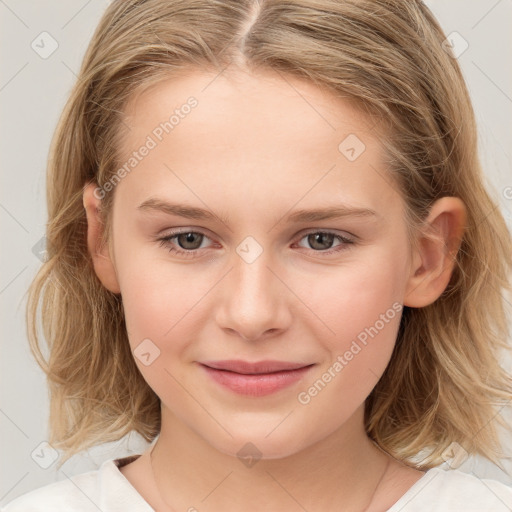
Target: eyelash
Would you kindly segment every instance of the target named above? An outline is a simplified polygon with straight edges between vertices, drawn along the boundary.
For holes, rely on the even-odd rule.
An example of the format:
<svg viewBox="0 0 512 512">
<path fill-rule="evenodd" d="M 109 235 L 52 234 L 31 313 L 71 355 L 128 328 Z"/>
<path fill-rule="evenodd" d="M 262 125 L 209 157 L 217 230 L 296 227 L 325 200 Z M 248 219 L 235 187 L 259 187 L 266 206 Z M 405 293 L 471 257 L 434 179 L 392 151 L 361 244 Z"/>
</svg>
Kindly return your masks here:
<svg viewBox="0 0 512 512">
<path fill-rule="evenodd" d="M 179 231 L 173 231 L 164 237 L 156 239 L 161 243 L 159 245 L 168 249 L 170 253 L 174 253 L 187 258 L 192 258 L 197 257 L 196 254 L 199 249 L 187 250 L 179 248 L 177 249 L 170 241 L 181 234 L 186 234 L 191 233 L 201 235 L 207 238 L 209 238 L 206 234 L 200 231 L 186 230 L 181 230 Z M 319 234 L 334 235 L 334 237 L 342 243 L 333 249 L 325 250 L 326 251 L 310 249 L 312 251 L 324 255 L 328 255 L 341 252 L 348 249 L 348 246 L 355 243 L 355 241 L 333 232 L 329 231 L 315 230 L 317 231 L 311 231 L 304 234 L 297 240 L 300 241 L 304 238 L 312 234 Z"/>
</svg>

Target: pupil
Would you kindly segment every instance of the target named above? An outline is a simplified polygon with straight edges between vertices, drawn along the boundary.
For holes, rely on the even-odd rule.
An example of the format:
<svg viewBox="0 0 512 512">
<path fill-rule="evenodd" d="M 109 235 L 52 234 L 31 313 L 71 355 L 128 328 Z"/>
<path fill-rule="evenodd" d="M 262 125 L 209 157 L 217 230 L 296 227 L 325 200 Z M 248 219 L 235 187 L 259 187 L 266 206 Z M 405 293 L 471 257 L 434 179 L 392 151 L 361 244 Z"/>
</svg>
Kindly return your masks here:
<svg viewBox="0 0 512 512">
<path fill-rule="evenodd" d="M 318 233 L 310 235 L 310 243 L 313 248 L 322 249 L 328 248 L 332 243 L 334 236 L 333 234 L 323 233 Z M 319 241 L 319 246 L 317 245 Z"/>
<path fill-rule="evenodd" d="M 198 236 L 199 238 L 201 235 L 194 233 L 190 232 L 188 233 L 184 233 L 180 234 L 178 239 L 179 241 L 179 245 L 186 249 L 195 249 L 199 247 L 200 243 L 200 241 L 198 246 L 197 241 L 194 243 L 194 237 Z M 187 244 L 192 244 L 192 247 L 187 246 Z M 195 246 L 194 245 L 197 245 L 197 247 Z"/>
</svg>

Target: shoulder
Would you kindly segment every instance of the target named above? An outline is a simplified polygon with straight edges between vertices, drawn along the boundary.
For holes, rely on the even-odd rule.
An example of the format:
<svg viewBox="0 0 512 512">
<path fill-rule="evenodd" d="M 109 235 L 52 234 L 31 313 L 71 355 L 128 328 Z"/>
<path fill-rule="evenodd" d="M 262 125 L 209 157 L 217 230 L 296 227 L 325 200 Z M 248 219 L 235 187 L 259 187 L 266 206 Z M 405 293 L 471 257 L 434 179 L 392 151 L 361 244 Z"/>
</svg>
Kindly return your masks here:
<svg viewBox="0 0 512 512">
<path fill-rule="evenodd" d="M 445 470 L 437 467 L 431 469 L 409 489 L 405 495 L 388 510 L 388 512 L 427 512 L 439 512 L 443 511 L 458 512 L 512 512 L 512 487 L 496 480 L 488 479 L 482 479 L 474 475 L 458 470 Z"/>
<path fill-rule="evenodd" d="M 96 497 L 95 486 L 98 470 L 81 474 L 52 483 L 28 492 L 16 498 L 0 509 L 0 512 L 33 512 L 73 510 L 87 512 L 94 510 L 98 510 L 94 503 Z"/>
<path fill-rule="evenodd" d="M 132 456 L 121 459 L 108 460 L 104 462 L 99 469 L 79 474 L 47 485 L 28 492 L 16 498 L 1 508 L 0 512 L 67 512 L 71 511 L 76 512 L 118 512 L 154 512 L 152 508 L 148 505 L 118 469 L 123 462 L 136 458 Z"/>
</svg>

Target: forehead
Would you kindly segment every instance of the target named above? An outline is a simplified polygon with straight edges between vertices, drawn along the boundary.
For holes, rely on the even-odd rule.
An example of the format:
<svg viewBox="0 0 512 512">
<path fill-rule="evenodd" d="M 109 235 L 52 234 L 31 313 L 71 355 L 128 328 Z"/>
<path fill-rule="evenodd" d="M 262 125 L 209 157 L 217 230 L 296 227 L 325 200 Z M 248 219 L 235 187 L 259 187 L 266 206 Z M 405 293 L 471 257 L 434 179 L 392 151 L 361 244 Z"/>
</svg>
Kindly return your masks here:
<svg viewBox="0 0 512 512">
<path fill-rule="evenodd" d="M 175 185 L 177 175 L 186 176 L 187 182 L 208 195 L 214 182 L 217 190 L 222 182 L 223 192 L 248 193 L 257 197 L 258 190 L 277 199 L 286 195 L 296 201 L 310 188 L 305 199 L 326 198 L 337 189 L 340 198 L 354 205 L 358 203 L 377 209 L 397 194 L 395 188 L 385 174 L 383 151 L 374 119 L 368 118 L 352 102 L 308 81 L 271 71 L 257 73 L 245 71 L 214 73 L 198 70 L 192 70 L 157 83 L 132 99 L 124 110 L 124 123 L 129 129 L 124 137 L 120 155 L 121 162 L 127 162 L 131 154 L 151 139 L 153 147 L 118 188 L 124 188 L 131 182 L 137 198 L 164 189 L 171 179 Z"/>
<path fill-rule="evenodd" d="M 187 125 L 200 135 L 206 132 L 209 138 L 214 135 L 217 143 L 223 141 L 223 137 L 228 136 L 224 143 L 233 143 L 232 135 L 236 133 L 238 141 L 249 135 L 270 142 L 278 135 L 283 139 L 301 138 L 314 143 L 329 143 L 343 135 L 343 130 L 355 130 L 363 138 L 374 137 L 375 119 L 369 119 L 356 108 L 354 102 L 338 96 L 334 92 L 305 80 L 275 71 L 225 71 L 218 73 L 190 69 L 153 85 L 140 94 L 133 97 L 124 110 L 125 122 L 133 129 L 130 134 L 135 136 L 150 132 L 155 125 L 170 118 L 175 111 L 180 110 L 189 98 L 197 100 L 197 107 L 180 119 L 190 117 L 193 122 L 181 123 L 180 132 L 187 132 Z M 217 128 L 214 133 L 210 130 L 213 124 Z"/>
</svg>

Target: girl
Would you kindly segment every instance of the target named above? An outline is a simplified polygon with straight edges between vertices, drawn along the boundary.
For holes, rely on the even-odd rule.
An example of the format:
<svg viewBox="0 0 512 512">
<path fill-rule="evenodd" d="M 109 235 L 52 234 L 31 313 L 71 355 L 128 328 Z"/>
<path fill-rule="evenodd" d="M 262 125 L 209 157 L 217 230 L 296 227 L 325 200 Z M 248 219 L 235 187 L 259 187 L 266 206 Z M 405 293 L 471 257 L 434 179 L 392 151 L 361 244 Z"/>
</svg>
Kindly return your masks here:
<svg viewBox="0 0 512 512">
<path fill-rule="evenodd" d="M 445 461 L 454 469 L 467 455 L 479 454 L 499 463 L 499 409 L 512 398 L 512 381 L 498 362 L 508 334 L 501 292 L 508 287 L 512 243 L 501 214 L 483 187 L 473 112 L 461 72 L 436 19 L 420 0 L 114 0 L 97 28 L 52 144 L 48 178 L 48 259 L 31 287 L 28 308 L 31 350 L 48 376 L 51 392 L 50 445 L 64 450 L 65 460 L 82 450 L 136 431 L 152 444 L 145 453 L 104 462 L 100 468 L 32 491 L 7 504 L 4 511 L 276 511 L 511 511 L 512 489 L 500 482 L 437 466 Z M 43 358 L 36 322 L 39 302 L 50 358 Z"/>
</svg>

